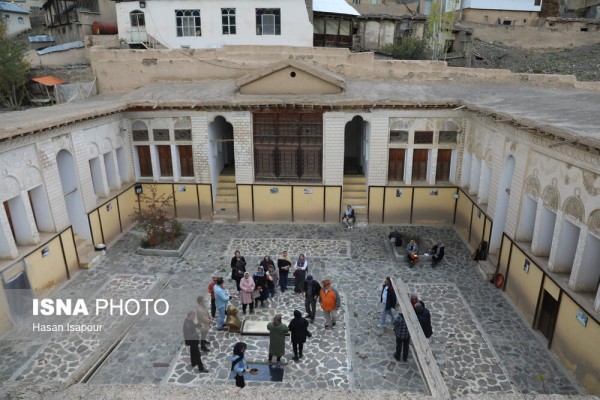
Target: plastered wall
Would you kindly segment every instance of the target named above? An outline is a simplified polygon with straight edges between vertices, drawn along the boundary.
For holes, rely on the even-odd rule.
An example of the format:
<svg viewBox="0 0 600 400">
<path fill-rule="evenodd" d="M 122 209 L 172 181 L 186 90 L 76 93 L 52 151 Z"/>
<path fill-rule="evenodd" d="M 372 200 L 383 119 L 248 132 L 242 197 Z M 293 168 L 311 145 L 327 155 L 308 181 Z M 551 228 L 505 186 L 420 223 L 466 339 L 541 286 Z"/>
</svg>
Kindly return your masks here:
<svg viewBox="0 0 600 400">
<path fill-rule="evenodd" d="M 589 393 L 600 393 L 600 351 L 599 341 L 600 335 L 600 325 L 591 318 L 588 318 L 587 325 L 583 326 L 576 318 L 577 313 L 581 308 L 567 296 L 563 294 L 558 315 L 551 350 L 555 352 L 566 367 L 575 375 L 577 379 Z"/>
</svg>

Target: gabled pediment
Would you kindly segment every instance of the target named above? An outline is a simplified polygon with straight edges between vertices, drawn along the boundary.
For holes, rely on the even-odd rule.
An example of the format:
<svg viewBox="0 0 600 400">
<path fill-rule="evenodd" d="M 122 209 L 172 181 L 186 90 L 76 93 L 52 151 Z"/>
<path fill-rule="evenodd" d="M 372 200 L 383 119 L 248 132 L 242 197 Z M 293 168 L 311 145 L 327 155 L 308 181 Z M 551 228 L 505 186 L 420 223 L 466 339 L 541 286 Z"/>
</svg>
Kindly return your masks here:
<svg viewBox="0 0 600 400">
<path fill-rule="evenodd" d="M 237 80 L 236 83 L 241 94 L 266 95 L 271 95 L 275 94 L 284 95 L 313 95 L 338 94 L 343 92 L 345 88 L 345 83 L 343 77 L 317 65 L 307 63 L 295 60 L 286 60 L 261 69 L 260 72 L 248 75 Z"/>
</svg>

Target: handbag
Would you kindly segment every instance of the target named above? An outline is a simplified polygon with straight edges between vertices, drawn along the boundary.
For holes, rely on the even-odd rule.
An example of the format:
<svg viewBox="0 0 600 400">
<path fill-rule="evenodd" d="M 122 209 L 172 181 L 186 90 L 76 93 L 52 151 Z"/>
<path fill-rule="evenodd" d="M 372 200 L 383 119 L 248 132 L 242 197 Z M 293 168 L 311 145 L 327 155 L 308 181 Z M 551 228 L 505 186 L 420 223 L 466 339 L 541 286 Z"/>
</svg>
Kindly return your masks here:
<svg viewBox="0 0 600 400">
<path fill-rule="evenodd" d="M 297 269 L 295 272 L 294 270 L 293 276 L 294 278 L 298 278 L 299 273 Z"/>
<path fill-rule="evenodd" d="M 252 292 L 252 299 L 255 299 L 260 298 L 260 291 L 256 290 Z"/>
</svg>

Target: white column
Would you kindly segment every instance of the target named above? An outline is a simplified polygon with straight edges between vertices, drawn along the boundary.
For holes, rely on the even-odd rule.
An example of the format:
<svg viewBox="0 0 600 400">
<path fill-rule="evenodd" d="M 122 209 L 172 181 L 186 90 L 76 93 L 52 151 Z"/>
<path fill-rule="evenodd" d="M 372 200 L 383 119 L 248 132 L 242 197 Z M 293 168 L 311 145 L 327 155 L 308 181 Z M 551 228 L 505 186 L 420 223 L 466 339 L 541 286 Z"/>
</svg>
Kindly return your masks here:
<svg viewBox="0 0 600 400">
<path fill-rule="evenodd" d="M 575 256 L 569 280 L 569 287 L 575 291 L 579 291 L 589 289 L 589 287 L 586 287 L 587 282 L 585 270 L 587 268 L 597 268 L 597 265 L 593 264 L 587 265 L 587 266 L 583 264 L 583 257 L 587 241 L 588 229 L 584 224 L 580 229 L 579 239 L 578 239 Z"/>
<path fill-rule="evenodd" d="M 600 311 L 600 286 L 599 284 L 596 296 L 594 303 L 594 310 L 596 311 Z"/>
<path fill-rule="evenodd" d="M 540 243 L 543 237 L 541 230 L 542 222 L 543 224 L 542 218 L 544 207 L 542 198 L 540 197 L 537 202 L 537 204 L 534 229 L 531 244 L 531 250 L 533 255 L 538 256 L 545 256 L 540 249 Z"/>
<path fill-rule="evenodd" d="M 27 192 L 23 191 L 20 195 L 8 200 L 9 207 L 14 231 L 15 239 L 18 245 L 32 245 L 39 242 L 39 236 L 30 203 L 29 202 Z"/>
<path fill-rule="evenodd" d="M 15 241 L 8 221 L 8 217 L 5 210 L 4 206 L 0 206 L 0 258 L 11 258 L 13 259 L 18 257 L 18 249 Z"/>
<path fill-rule="evenodd" d="M 431 150 L 431 155 L 429 165 L 428 184 L 433 185 L 435 185 L 436 181 L 437 158 L 438 154 L 438 150 L 439 149 L 435 148 Z"/>
<path fill-rule="evenodd" d="M 474 155 L 471 164 L 470 180 L 469 185 L 469 189 L 468 193 L 471 195 L 477 195 L 479 190 L 480 174 L 481 165 L 481 161 Z"/>
<path fill-rule="evenodd" d="M 236 176 L 236 183 L 241 184 L 254 184 L 253 134 L 252 119 L 252 113 L 245 111 L 241 111 L 232 113 L 231 123 L 233 128 L 234 140 L 234 153 Z M 208 157 L 208 126 L 206 128 L 207 156 Z M 207 174 L 207 182 L 210 182 L 210 173 Z M 194 128 L 194 117 L 191 124 Z M 206 164 L 208 164 L 208 158 L 207 159 Z"/>
<path fill-rule="evenodd" d="M 323 114 L 323 184 L 328 185 L 343 185 L 344 154 L 345 144 L 345 138 L 346 114 L 339 112 L 327 112 Z M 371 134 L 371 141 L 373 141 L 374 131 L 377 127 L 372 127 Z M 374 160 L 371 155 L 370 162 Z"/>
<path fill-rule="evenodd" d="M 378 185 L 386 185 L 387 181 L 389 150 L 389 116 L 386 114 L 375 113 L 371 115 L 370 128 L 370 137 L 368 161 L 368 170 L 367 182 L 369 186 Z M 345 150 L 342 146 L 342 152 Z M 367 116 L 363 116 L 365 119 Z"/>
<path fill-rule="evenodd" d="M 173 179 L 176 181 L 180 180 L 181 175 L 180 171 L 179 156 L 177 146 L 176 144 L 171 144 L 170 146 L 172 163 L 173 175 Z"/>
<path fill-rule="evenodd" d="M 51 140 L 41 142 L 37 142 L 36 145 L 40 164 L 42 168 L 42 173 L 43 179 L 47 193 L 48 203 L 50 207 L 54 222 L 55 228 L 59 231 L 71 225 L 68 215 L 61 185 L 60 177 L 56 160 L 56 156 L 55 149 Z"/>
<path fill-rule="evenodd" d="M 209 125 L 207 113 L 201 112 L 191 117 L 192 133 L 192 148 L 194 169 L 194 173 L 197 183 L 211 183 L 210 145 L 209 140 L 208 125 Z M 250 126 L 249 131 L 244 135 L 244 140 L 251 140 L 252 136 L 251 121 L 244 119 L 242 114 L 242 122 L 236 125 L 232 122 L 235 136 L 237 130 L 241 130 L 241 132 L 246 132 L 241 128 L 249 129 L 246 127 Z M 247 173 L 252 174 L 253 170 L 252 162 L 249 166 L 251 171 L 246 171 L 238 168 L 238 159 L 236 154 L 235 158 L 236 170 L 236 177 Z M 240 168 L 249 168 L 243 164 L 239 164 Z M 247 118 L 250 118 L 251 113 L 247 113 Z M 246 152 L 247 150 L 246 146 L 242 146 Z M 221 171 L 216 171 L 217 176 Z M 252 156 L 250 153 L 250 160 L 252 160 Z M 176 169 L 179 171 L 179 164 Z M 245 113 L 235 113 L 236 115 Z M 179 154 L 176 159 L 179 160 Z M 245 158 L 249 157 L 246 154 Z"/>
<path fill-rule="evenodd" d="M 563 270 L 559 267 L 555 265 L 556 261 L 557 254 L 560 241 L 560 236 L 563 225 L 564 220 L 562 211 L 558 210 L 553 234 L 551 250 L 549 256 L 548 267 L 551 272 L 559 273 L 570 272 L 567 270 Z"/>
<path fill-rule="evenodd" d="M 405 158 L 405 167 L 404 176 L 406 185 L 411 185 L 412 183 L 412 174 L 413 156 L 413 152 L 414 152 L 413 148 L 408 148 L 406 149 Z"/>
</svg>

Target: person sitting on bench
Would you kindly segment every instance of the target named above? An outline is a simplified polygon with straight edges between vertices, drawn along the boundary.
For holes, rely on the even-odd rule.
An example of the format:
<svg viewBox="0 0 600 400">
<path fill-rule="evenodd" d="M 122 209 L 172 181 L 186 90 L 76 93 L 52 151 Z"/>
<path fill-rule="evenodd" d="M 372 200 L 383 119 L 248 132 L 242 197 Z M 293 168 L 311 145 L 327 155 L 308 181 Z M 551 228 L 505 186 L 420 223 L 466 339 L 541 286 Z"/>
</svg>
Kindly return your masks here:
<svg viewBox="0 0 600 400">
<path fill-rule="evenodd" d="M 417 262 L 418 260 L 418 246 L 415 242 L 414 239 L 411 239 L 408 244 L 406 248 L 406 259 L 409 263 L 413 264 Z"/>
<path fill-rule="evenodd" d="M 347 208 L 342 216 L 342 223 L 349 229 L 353 229 L 353 227 L 355 220 L 355 215 L 354 211 L 351 206 L 352 205 L 347 205 Z"/>
<path fill-rule="evenodd" d="M 435 245 L 433 246 L 431 250 L 433 267 L 443 259 L 444 255 L 444 244 L 439 240 L 437 240 Z"/>
</svg>

